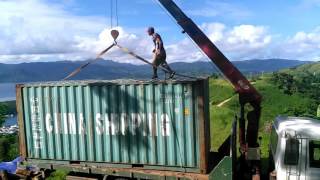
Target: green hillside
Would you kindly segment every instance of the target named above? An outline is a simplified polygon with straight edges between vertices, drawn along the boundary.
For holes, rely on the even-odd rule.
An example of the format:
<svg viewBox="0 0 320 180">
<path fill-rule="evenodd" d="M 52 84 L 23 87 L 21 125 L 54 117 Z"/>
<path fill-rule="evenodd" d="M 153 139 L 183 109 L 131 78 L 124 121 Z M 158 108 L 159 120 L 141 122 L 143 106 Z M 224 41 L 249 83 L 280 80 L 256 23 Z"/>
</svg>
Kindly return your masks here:
<svg viewBox="0 0 320 180">
<path fill-rule="evenodd" d="M 317 63 L 306 64 L 302 65 L 287 69 L 282 70 L 279 72 L 284 72 L 291 73 L 297 75 L 309 73 L 319 75 L 320 73 L 320 62 L 315 62 Z"/>
<path fill-rule="evenodd" d="M 80 61 L 58 61 L 56 62 L 38 62 L 14 64 L 4 64 L 0 63 L 0 82 L 24 82 L 47 81 L 56 81 L 60 80 L 79 67 L 86 62 Z M 127 78 L 150 79 L 152 71 L 150 66 L 146 64 L 141 65 L 137 64 L 122 63 L 110 60 L 103 60 L 101 59 L 83 69 L 80 73 L 70 79 L 84 80 L 82 79 L 112 79 Z M 244 73 L 250 73 L 273 72 L 281 69 L 293 67 L 303 64 L 310 63 L 309 61 L 304 61 L 281 59 L 254 59 L 256 60 L 235 61 L 232 63 Z M 192 63 L 180 62 L 170 63 L 170 66 L 177 72 L 188 75 L 211 75 L 215 73 L 218 73 L 210 61 L 197 61 Z"/>
<path fill-rule="evenodd" d="M 297 92 L 290 94 L 285 93 L 284 90 L 279 88 L 276 82 L 273 81 L 273 75 L 269 74 L 255 81 L 253 84 L 262 95 L 263 96 L 262 107 L 262 114 L 260 122 L 260 135 L 262 138 L 262 156 L 267 158 L 268 152 L 268 142 L 269 140 L 268 131 L 270 124 L 278 115 L 305 116 L 310 116 L 314 117 L 316 114 L 316 105 L 314 100 L 309 97 Z M 211 139 L 212 149 L 216 151 L 219 146 L 230 133 L 231 129 L 231 125 L 235 115 L 239 112 L 238 96 L 233 93 L 232 86 L 227 81 L 220 79 L 210 79 L 210 102 L 211 130 Z M 219 102 L 220 102 L 231 97 L 231 99 L 223 104 L 223 105 L 219 107 Z"/>
</svg>

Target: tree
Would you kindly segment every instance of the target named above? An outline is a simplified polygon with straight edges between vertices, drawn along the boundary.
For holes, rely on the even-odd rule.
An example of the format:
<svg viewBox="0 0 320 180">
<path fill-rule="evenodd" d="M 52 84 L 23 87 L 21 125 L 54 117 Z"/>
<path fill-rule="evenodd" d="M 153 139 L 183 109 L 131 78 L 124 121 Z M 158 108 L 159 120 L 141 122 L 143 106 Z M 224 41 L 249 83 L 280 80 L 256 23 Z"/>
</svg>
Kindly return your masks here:
<svg viewBox="0 0 320 180">
<path fill-rule="evenodd" d="M 2 123 L 3 125 L 5 118 L 6 113 L 7 115 L 8 107 L 7 106 L 1 103 L 0 104 L 0 126 L 2 126 Z"/>
<path fill-rule="evenodd" d="M 17 135 L 1 135 L 0 138 L 0 162 L 5 161 L 10 161 L 14 159 L 19 155 L 18 148 L 18 139 Z"/>
<path fill-rule="evenodd" d="M 293 75 L 286 73 L 273 73 L 271 80 L 280 88 L 278 89 L 282 89 L 285 94 L 291 95 L 296 92 L 298 88 L 297 89 L 297 84 L 295 80 Z"/>
</svg>

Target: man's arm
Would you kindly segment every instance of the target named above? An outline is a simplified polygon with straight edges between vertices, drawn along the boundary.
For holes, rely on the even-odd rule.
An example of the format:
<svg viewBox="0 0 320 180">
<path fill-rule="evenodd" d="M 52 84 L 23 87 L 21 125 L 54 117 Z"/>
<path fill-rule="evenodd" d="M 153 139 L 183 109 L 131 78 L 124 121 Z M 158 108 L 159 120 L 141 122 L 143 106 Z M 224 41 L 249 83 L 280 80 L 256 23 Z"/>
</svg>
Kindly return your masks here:
<svg viewBox="0 0 320 180">
<path fill-rule="evenodd" d="M 160 38 L 158 37 L 156 37 L 155 50 L 155 54 L 158 54 L 156 55 L 160 54 L 160 51 L 163 43 L 162 42 Z"/>
</svg>

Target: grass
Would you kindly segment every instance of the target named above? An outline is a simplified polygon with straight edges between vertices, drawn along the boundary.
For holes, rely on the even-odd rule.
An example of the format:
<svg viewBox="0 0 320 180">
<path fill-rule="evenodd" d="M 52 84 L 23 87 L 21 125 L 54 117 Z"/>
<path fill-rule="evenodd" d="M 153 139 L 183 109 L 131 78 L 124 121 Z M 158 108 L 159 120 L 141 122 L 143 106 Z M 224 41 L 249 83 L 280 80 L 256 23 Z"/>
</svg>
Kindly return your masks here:
<svg viewBox="0 0 320 180">
<path fill-rule="evenodd" d="M 223 142 L 229 135 L 231 131 L 231 126 L 238 109 L 232 109 L 229 107 L 232 102 L 237 100 L 237 96 L 234 96 L 231 100 L 222 106 L 220 107 L 216 107 L 218 106 L 210 104 L 210 116 L 211 122 L 210 126 L 211 130 L 211 149 L 215 151 L 216 151 Z"/>
<path fill-rule="evenodd" d="M 210 78 L 209 84 L 210 94 L 209 96 L 210 100 L 210 104 L 216 104 L 221 102 L 226 99 L 231 97 L 234 93 L 235 95 L 233 88 L 230 84 L 230 83 L 222 79 L 216 79 Z"/>
<path fill-rule="evenodd" d="M 62 180 L 66 179 L 66 175 L 67 176 L 69 172 L 64 170 L 57 170 L 53 172 L 52 172 L 48 178 L 45 179 L 48 180 Z"/>
</svg>

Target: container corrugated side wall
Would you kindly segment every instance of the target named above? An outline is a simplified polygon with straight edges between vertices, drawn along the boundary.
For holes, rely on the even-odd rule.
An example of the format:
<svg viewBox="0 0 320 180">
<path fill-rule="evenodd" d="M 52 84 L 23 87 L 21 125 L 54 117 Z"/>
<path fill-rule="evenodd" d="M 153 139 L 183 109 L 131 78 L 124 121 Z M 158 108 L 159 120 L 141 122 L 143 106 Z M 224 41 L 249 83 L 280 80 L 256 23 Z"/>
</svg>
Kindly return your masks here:
<svg viewBox="0 0 320 180">
<path fill-rule="evenodd" d="M 208 99 L 205 89 L 206 80 L 175 83 L 122 84 L 110 83 L 89 84 L 52 85 L 48 86 L 44 85 L 35 86 L 22 85 L 18 90 L 21 95 L 24 131 L 21 131 L 25 144 L 26 158 L 37 159 L 118 163 L 152 165 L 178 167 L 200 168 L 201 148 L 207 149 L 211 147 L 200 147 L 200 138 L 199 121 L 207 119 L 198 115 L 209 117 L 207 107 L 199 106 L 199 99 Z"/>
</svg>

